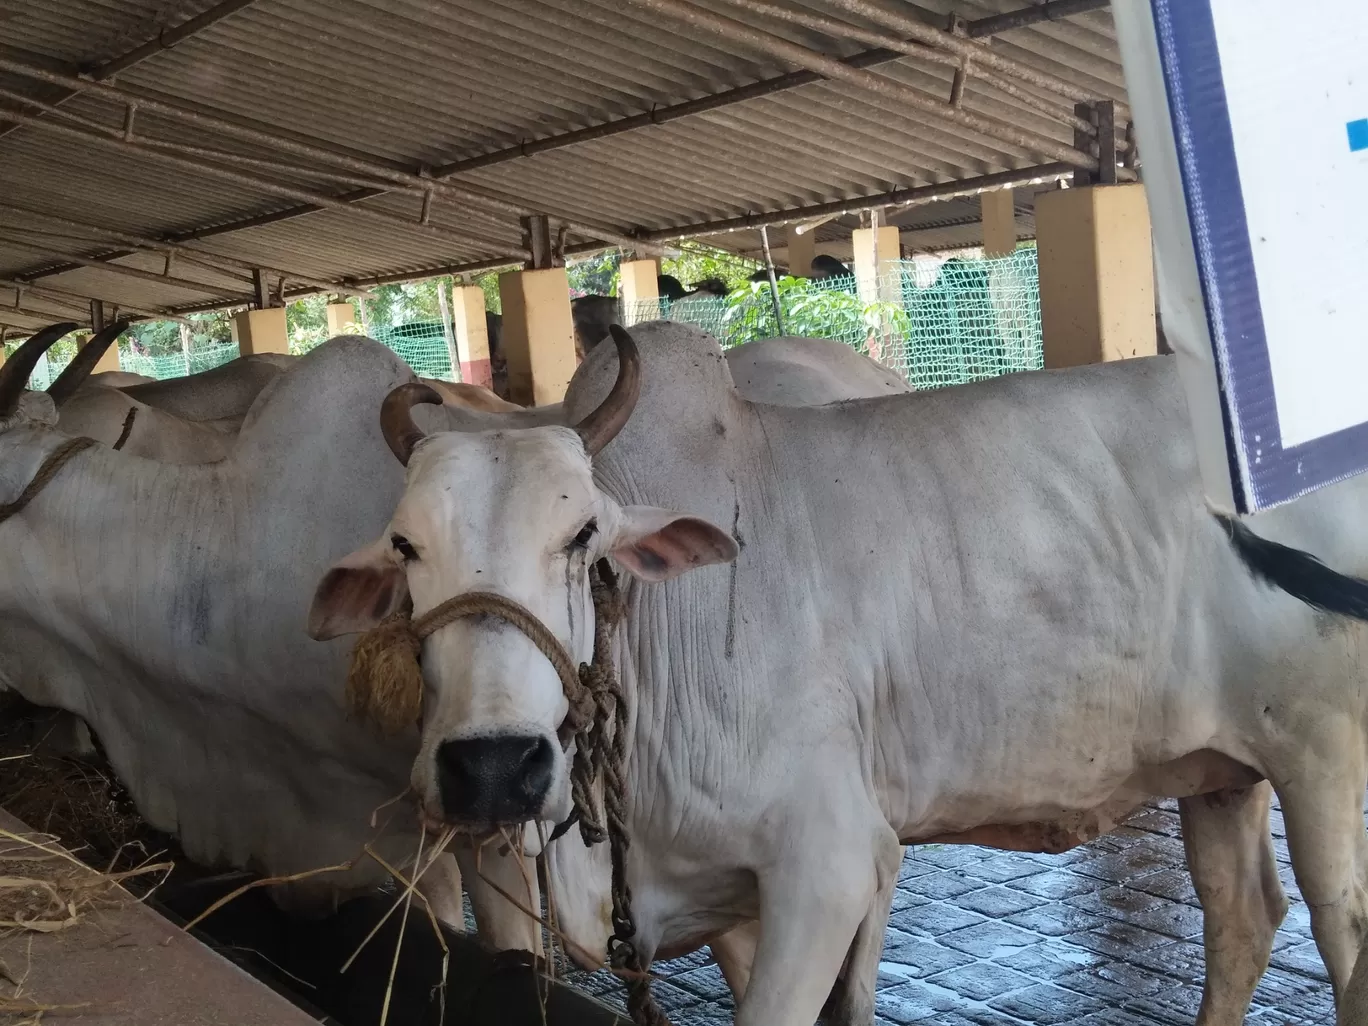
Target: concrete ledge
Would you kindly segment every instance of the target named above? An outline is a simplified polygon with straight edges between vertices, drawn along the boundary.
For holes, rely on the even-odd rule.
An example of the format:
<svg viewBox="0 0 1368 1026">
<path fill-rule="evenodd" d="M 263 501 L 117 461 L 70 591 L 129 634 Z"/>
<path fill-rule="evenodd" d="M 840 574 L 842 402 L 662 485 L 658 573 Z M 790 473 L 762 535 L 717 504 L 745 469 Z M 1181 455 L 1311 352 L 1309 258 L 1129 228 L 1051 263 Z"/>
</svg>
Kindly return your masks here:
<svg viewBox="0 0 1368 1026">
<path fill-rule="evenodd" d="M 129 895 L 95 911 L 72 927 L 48 935 L 20 930 L 0 939 L 0 956 L 10 975 L 24 980 L 23 996 L 42 1004 L 87 1006 L 75 1014 L 82 1026 L 307 1026 L 317 1021 Z M 35 833 L 0 809 L 0 826 L 16 834 Z"/>
</svg>

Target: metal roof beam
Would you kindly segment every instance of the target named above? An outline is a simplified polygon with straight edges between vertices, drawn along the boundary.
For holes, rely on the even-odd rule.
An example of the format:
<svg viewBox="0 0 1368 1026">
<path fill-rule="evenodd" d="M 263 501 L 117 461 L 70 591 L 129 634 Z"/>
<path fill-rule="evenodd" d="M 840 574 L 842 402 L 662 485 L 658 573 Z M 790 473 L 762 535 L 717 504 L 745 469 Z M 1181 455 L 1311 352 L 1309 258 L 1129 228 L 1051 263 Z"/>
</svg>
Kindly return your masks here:
<svg viewBox="0 0 1368 1026">
<path fill-rule="evenodd" d="M 1043 22 L 1060 20 L 1109 7 L 1112 0 L 1047 0 L 1039 5 L 1029 6 L 997 15 L 987 16 L 968 22 L 966 28 L 969 38 L 983 38 L 1007 31 L 1035 25 Z"/>
<path fill-rule="evenodd" d="M 971 178 L 894 190 L 880 195 L 816 204 L 768 212 L 742 215 L 689 225 L 652 231 L 648 237 L 653 241 L 684 239 L 814 219 L 829 215 L 838 216 L 867 210 L 917 205 L 974 195 L 985 192 L 1071 176 L 1075 168 L 1071 163 L 1057 162 Z M 589 246 L 567 248 L 567 254 L 579 254 L 593 251 Z"/>
<path fill-rule="evenodd" d="M 613 226 L 533 208 L 515 198 L 482 187 L 463 185 L 437 180 L 424 171 L 413 172 L 398 169 L 377 160 L 354 157 L 329 148 L 300 141 L 146 95 L 72 76 L 0 55 L 0 69 L 46 83 L 73 88 L 81 87 L 92 95 L 133 108 L 142 108 L 180 121 L 275 150 L 411 188 L 428 195 L 437 193 L 516 216 L 546 213 L 578 233 L 629 247 L 639 243 L 636 239 Z M 388 192 L 389 188 L 365 188 L 335 197 L 305 201 L 312 208 L 350 205 Z M 52 114 L 54 105 L 36 99 L 26 101 Z M 112 136 L 126 141 L 131 132 L 110 130 Z M 299 209 L 298 216 L 315 211 Z M 15 115 L 0 114 L 16 121 Z"/>
<path fill-rule="evenodd" d="M 0 202 L 0 213 L 9 212 L 84 232 L 100 235 L 111 241 L 134 247 L 179 255 L 189 261 L 196 261 L 219 270 L 250 273 L 258 268 L 300 284 L 361 298 L 374 299 L 374 295 L 357 289 L 343 282 L 335 282 L 264 264 L 246 261 L 175 241 L 175 235 L 168 239 L 154 239 L 38 211 L 8 203 Z M 131 255 L 126 249 L 117 255 Z M 109 255 L 104 255 L 102 259 L 114 259 Z"/>
<path fill-rule="evenodd" d="M 165 310 L 132 306 L 110 298 L 66 289 L 61 289 L 50 285 L 38 286 L 26 281 L 0 278 L 0 288 L 16 290 L 20 290 L 40 299 L 59 304 L 69 303 L 79 308 L 88 309 L 87 304 L 92 300 L 101 302 L 120 311 L 154 319 L 181 320 Z"/>
<path fill-rule="evenodd" d="M 852 68 L 818 51 L 683 0 L 630 0 L 636 6 L 651 10 L 731 42 L 753 47 L 771 56 L 865 90 L 879 94 L 922 113 L 932 119 L 980 134 L 990 141 L 1016 146 L 1028 153 L 1092 170 L 1097 168 L 1097 158 L 1074 147 L 995 118 L 955 107 L 892 79 L 868 71 Z M 963 46 L 988 48 L 914 22 L 928 41 L 943 36 Z M 952 134 L 926 127 L 927 137 L 951 138 Z M 859 0 L 832 0 L 839 6 L 848 8 Z M 900 23 L 897 29 L 918 38 Z M 983 64 L 998 67 L 985 59 Z"/>
<path fill-rule="evenodd" d="M 187 279 L 161 274 L 123 265 L 115 264 L 110 261 L 80 256 L 58 248 L 0 234 L 0 241 L 7 245 L 49 255 L 70 263 L 162 285 L 219 296 L 230 300 L 247 301 L 252 298 L 251 294 Z M 26 274 L 19 278 L 28 278 Z"/>
<path fill-rule="evenodd" d="M 170 48 L 252 4 L 256 0 L 226 0 L 169 30 L 162 29 L 155 37 L 115 58 L 82 70 L 95 81 L 106 80 L 154 55 Z M 84 86 L 55 87 L 51 96 L 42 99 L 54 105 L 59 105 L 67 102 L 84 91 Z M 0 139 L 16 130 L 21 124 L 0 117 Z"/>
<path fill-rule="evenodd" d="M 48 132 L 89 141 L 108 148 L 137 153 L 151 160 L 194 174 L 202 174 L 228 181 L 236 185 L 285 198 L 300 200 L 328 209 L 341 210 L 359 218 L 422 232 L 463 245 L 491 241 L 478 235 L 412 219 L 370 207 L 346 204 L 334 198 L 295 186 L 289 186 L 203 161 L 179 156 L 126 139 L 121 130 L 110 128 L 102 130 L 92 124 L 76 125 L 63 120 L 46 119 L 33 115 L 5 112 L 3 116 Z M 0 57 L 0 70 L 7 70 L 8 61 Z"/>
</svg>

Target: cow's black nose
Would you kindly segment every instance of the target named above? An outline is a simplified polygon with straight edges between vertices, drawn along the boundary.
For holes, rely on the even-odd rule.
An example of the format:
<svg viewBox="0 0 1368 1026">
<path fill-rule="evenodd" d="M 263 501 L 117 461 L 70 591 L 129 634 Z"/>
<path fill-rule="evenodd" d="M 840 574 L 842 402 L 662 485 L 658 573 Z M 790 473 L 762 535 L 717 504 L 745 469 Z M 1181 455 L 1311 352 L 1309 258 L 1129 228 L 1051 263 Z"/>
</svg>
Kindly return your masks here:
<svg viewBox="0 0 1368 1026">
<path fill-rule="evenodd" d="M 549 740 L 538 736 L 497 736 L 443 742 L 437 752 L 438 781 L 443 809 L 448 820 L 494 826 L 519 824 L 534 818 L 539 812 L 550 788 L 554 766 L 554 750 Z"/>
</svg>

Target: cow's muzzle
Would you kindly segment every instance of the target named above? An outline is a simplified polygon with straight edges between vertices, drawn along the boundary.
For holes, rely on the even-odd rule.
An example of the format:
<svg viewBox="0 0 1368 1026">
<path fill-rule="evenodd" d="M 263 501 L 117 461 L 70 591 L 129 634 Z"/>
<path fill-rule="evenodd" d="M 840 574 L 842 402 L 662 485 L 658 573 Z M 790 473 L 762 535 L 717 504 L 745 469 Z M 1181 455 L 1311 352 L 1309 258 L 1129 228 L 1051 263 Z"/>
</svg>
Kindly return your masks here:
<svg viewBox="0 0 1368 1026">
<path fill-rule="evenodd" d="M 538 818 L 551 788 L 556 764 L 555 750 L 546 737 L 512 735 L 448 741 L 441 744 L 436 753 L 438 788 L 444 818 L 449 822 L 496 827 L 517 824 Z"/>
</svg>

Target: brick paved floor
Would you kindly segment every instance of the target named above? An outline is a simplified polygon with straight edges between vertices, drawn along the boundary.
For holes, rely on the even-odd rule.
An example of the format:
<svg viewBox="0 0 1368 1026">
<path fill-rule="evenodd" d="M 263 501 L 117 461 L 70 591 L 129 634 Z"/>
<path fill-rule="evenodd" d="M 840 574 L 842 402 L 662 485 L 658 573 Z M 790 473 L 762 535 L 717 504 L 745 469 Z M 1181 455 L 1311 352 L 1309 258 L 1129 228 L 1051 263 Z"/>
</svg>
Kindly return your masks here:
<svg viewBox="0 0 1368 1026">
<path fill-rule="evenodd" d="M 1112 835 L 1060 856 L 1026 855 L 965 846 L 925 846 L 909 852 L 902 867 L 878 983 L 879 1026 L 1015 1026 L 1077 1022 L 1081 1026 L 1192 1026 L 1200 1000 L 1203 965 L 1201 913 L 1186 870 L 1175 802 L 1165 802 L 1146 810 Z M 1272 963 L 1257 991 L 1247 1021 L 1250 1026 L 1333 1025 L 1333 1005 L 1329 985 L 1290 869 L 1280 812 L 1271 817 L 1281 871 L 1292 905 L 1276 940 Z M 718 1026 L 732 1023 L 733 1005 L 718 968 L 704 952 L 657 966 L 656 998 L 677 1026 Z M 620 1007 L 623 992 L 614 978 L 601 974 L 571 974 L 571 983 Z"/>
</svg>

